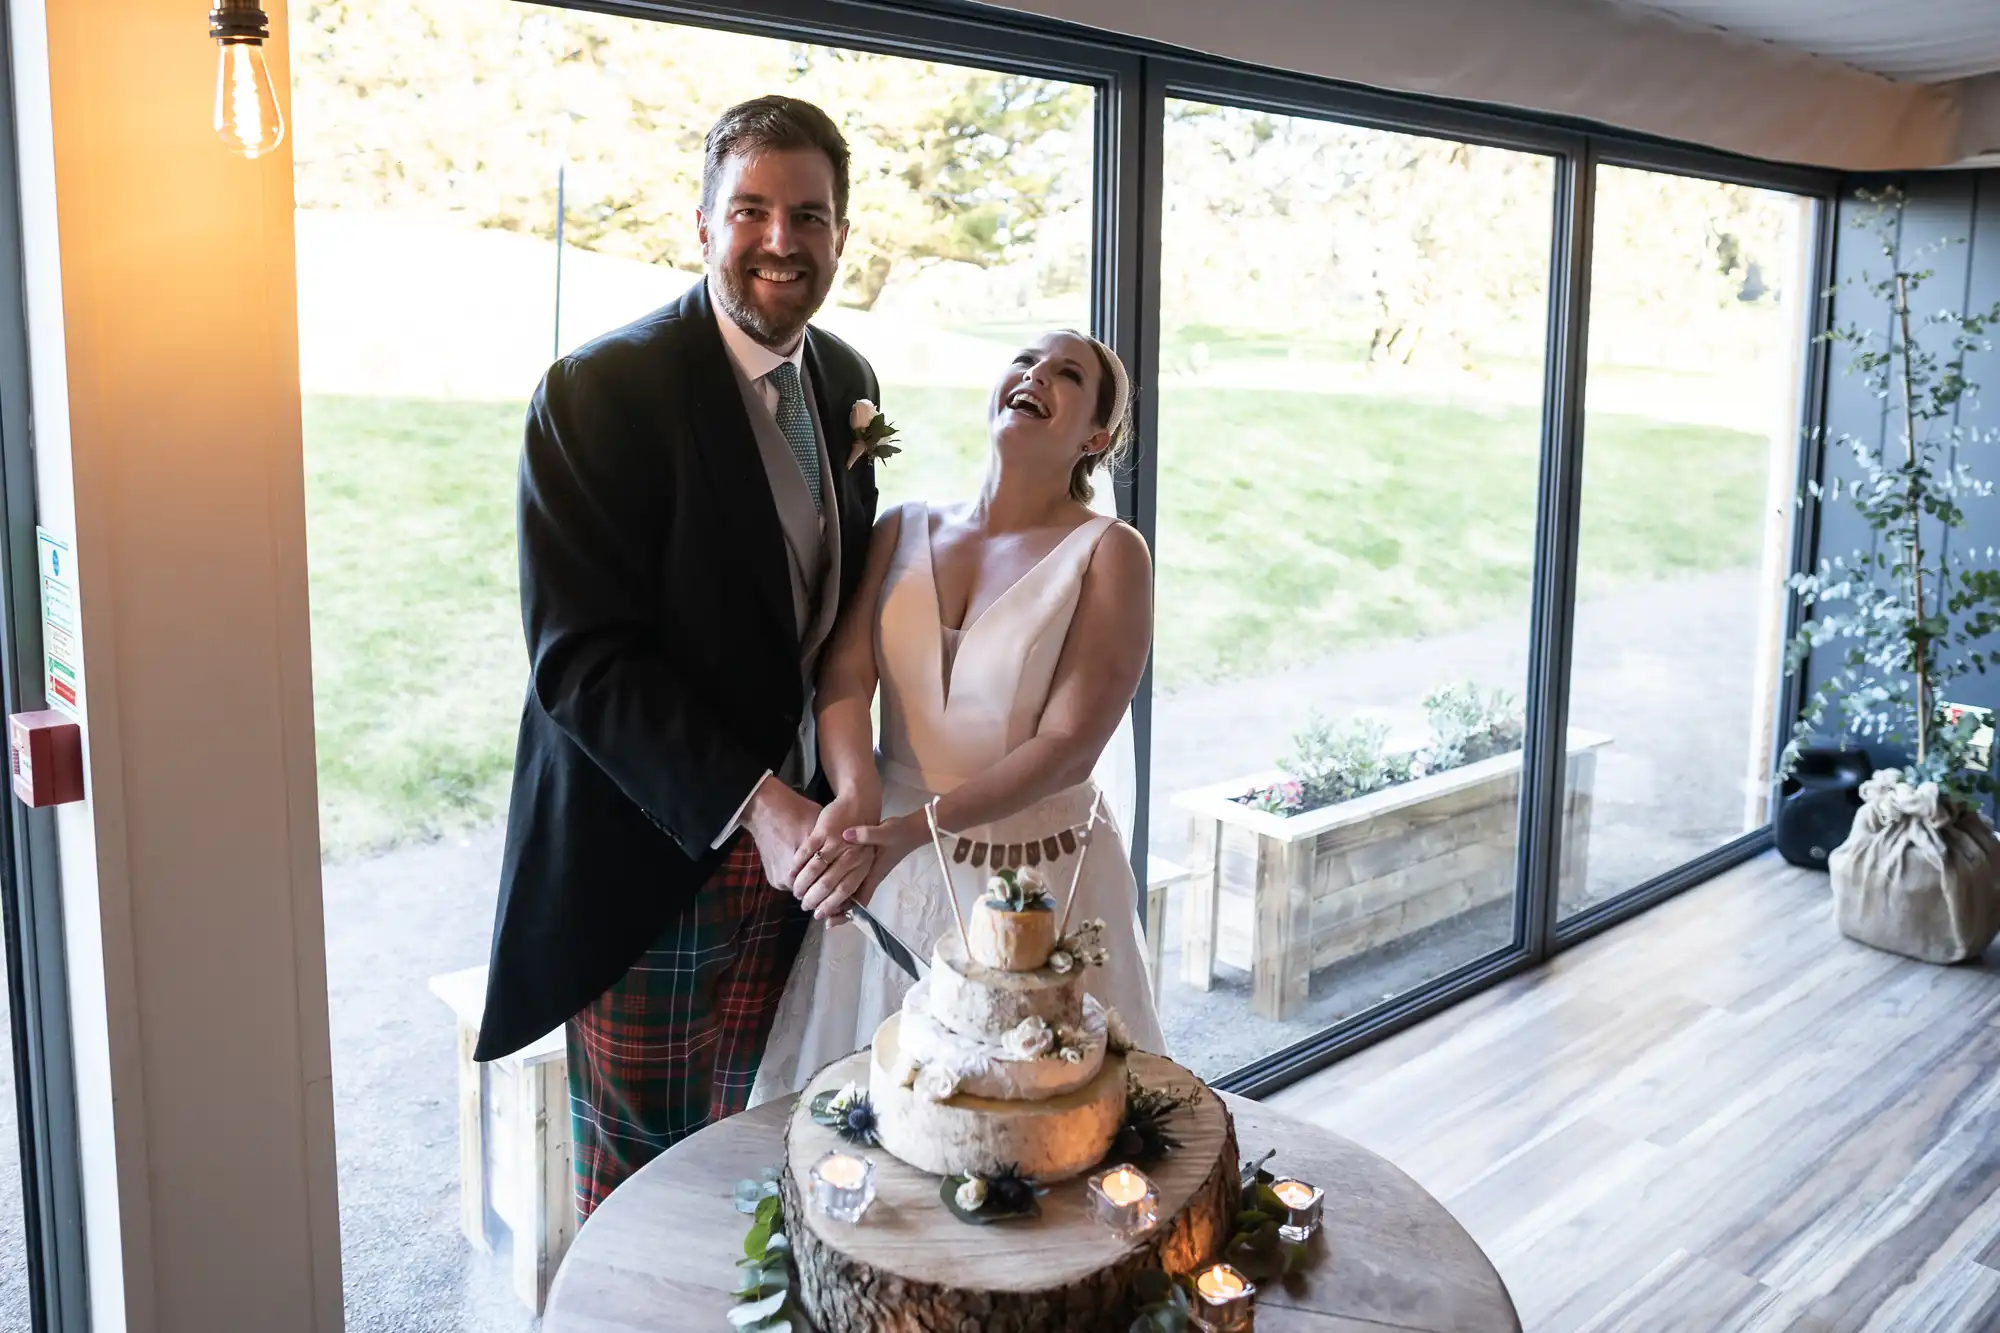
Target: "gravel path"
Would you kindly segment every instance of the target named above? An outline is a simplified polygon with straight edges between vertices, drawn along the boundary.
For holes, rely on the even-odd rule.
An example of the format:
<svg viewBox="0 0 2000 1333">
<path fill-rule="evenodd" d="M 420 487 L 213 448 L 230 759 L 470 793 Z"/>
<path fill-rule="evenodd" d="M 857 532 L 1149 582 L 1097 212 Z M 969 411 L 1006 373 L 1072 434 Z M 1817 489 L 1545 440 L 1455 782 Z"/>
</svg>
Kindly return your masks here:
<svg viewBox="0 0 2000 1333">
<path fill-rule="evenodd" d="M 513 1333 L 536 1325 L 510 1293 L 503 1257 L 474 1255 L 458 1233 L 455 1044 L 449 1012 L 426 989 L 427 978 L 486 958 L 501 833 L 493 827 L 462 837 L 325 868 L 325 899 L 348 1326 L 355 1333 Z M 1600 893 L 1624 887 L 1732 836 L 1741 820 L 1740 746 L 1751 707 L 1746 676 L 1754 600 L 1749 575 L 1693 578 L 1586 605 L 1580 614 L 1574 723 L 1617 738 L 1600 762 L 1591 879 Z M 1172 790 L 1270 766 L 1313 702 L 1332 716 L 1362 706 L 1416 720 L 1413 702 L 1433 686 L 1465 677 L 1518 691 L 1526 675 L 1525 623 L 1483 627 L 1420 642 L 1379 645 L 1262 680 L 1233 682 L 1161 698 L 1156 713 L 1155 811 Z M 1247 977 L 1225 969 L 1208 995 L 1169 983 L 1163 1015 L 1175 1054 L 1203 1073 L 1215 1074 L 1506 943 L 1512 922 L 1504 902 L 1434 928 L 1365 959 L 1315 975 L 1307 1015 L 1292 1024 L 1270 1023 L 1249 1015 Z M 25 1328 L 20 1249 L 10 1067 L 0 1078 L 0 1329 Z M 1173 856 L 1181 835 L 1171 816 L 1155 832 L 1154 851 Z M 1168 941 L 1178 940 L 1178 902 L 1169 913 Z"/>
</svg>

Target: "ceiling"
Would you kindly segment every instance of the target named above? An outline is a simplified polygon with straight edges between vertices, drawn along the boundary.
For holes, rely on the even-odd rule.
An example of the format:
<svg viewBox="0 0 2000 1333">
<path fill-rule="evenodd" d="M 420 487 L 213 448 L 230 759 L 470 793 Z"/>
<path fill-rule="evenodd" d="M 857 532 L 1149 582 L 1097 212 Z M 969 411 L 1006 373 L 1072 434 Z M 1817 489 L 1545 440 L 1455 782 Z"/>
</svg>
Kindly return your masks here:
<svg viewBox="0 0 2000 1333">
<path fill-rule="evenodd" d="M 1614 0 L 1623 7 L 1666 14 L 1843 63 L 1898 80 L 1936 84 L 2000 70 L 2000 0 Z"/>
</svg>

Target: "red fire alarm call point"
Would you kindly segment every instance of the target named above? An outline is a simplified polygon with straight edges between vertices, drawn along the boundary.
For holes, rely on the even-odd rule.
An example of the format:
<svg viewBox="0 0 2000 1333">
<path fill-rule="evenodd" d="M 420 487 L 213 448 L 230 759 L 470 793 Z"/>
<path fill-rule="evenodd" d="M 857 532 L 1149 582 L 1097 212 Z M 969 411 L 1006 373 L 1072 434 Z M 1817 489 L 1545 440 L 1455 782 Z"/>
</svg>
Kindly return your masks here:
<svg viewBox="0 0 2000 1333">
<path fill-rule="evenodd" d="M 54 709 L 12 715 L 9 720 L 10 767 L 15 794 L 30 807 L 43 807 L 83 800 L 84 790 L 80 727 L 74 719 Z"/>
</svg>

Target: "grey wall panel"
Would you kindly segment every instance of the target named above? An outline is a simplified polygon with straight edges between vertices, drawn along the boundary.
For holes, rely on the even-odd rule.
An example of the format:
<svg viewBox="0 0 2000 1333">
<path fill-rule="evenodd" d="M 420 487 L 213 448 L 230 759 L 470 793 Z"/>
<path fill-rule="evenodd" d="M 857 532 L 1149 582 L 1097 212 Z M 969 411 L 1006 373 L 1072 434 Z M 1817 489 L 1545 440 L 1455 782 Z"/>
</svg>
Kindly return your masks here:
<svg viewBox="0 0 2000 1333">
<path fill-rule="evenodd" d="M 1944 307 L 1959 311 L 2000 301 L 2000 172 L 1952 172 L 1911 176 L 1895 181 L 1856 177 L 1849 185 L 1873 190 L 1894 182 L 1909 196 L 1898 239 L 1899 263 L 1932 272 L 1913 298 L 1913 321 Z M 1855 470 L 1846 451 L 1833 443 L 1846 433 L 1892 450 L 1900 446 L 1900 411 L 1873 395 L 1860 375 L 1848 371 L 1849 349 L 1838 345 L 1832 349 L 1824 428 L 1828 446 L 1821 480 L 1852 480 Z M 1885 276 L 1893 270 L 1871 234 L 1853 226 L 1866 207 L 1849 189 L 1838 204 L 1832 315 L 1836 328 L 1852 323 L 1879 334 L 1888 330 L 1891 306 L 1858 286 L 1864 275 Z M 1818 553 L 1823 559 L 1872 548 L 1871 535 L 1846 501 L 1826 504 L 1820 518 Z M 1963 416 L 1965 425 L 2000 426 L 2000 352 L 1985 352 L 1967 360 L 1967 375 L 1988 387 L 1983 401 Z M 1968 504 L 1972 522 L 1952 539 L 1960 551 L 2000 549 L 2000 498 L 1991 497 Z M 2000 708 L 2000 675 L 1970 678 L 1953 691 L 1953 700 Z M 1970 448 L 1964 458 L 1982 478 L 2000 480 L 2000 442 Z M 1839 652 L 1822 649 L 1808 668 L 1808 684 L 1816 684 L 1838 668 Z M 1942 353 L 1948 348 L 1948 329 L 1917 330 L 1919 345 Z M 1926 565 L 1933 569 L 1943 544 L 1940 530 L 1926 527 Z M 1965 242 L 1922 253 L 1946 240 Z"/>
</svg>

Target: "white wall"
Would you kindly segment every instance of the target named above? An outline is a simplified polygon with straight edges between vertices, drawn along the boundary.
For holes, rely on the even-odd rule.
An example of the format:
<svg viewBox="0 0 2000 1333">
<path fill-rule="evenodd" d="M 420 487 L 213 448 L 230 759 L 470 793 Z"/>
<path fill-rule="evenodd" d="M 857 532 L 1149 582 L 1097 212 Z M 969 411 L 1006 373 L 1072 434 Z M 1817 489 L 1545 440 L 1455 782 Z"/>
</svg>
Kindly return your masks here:
<svg viewBox="0 0 2000 1333">
<path fill-rule="evenodd" d="M 1893 82 L 1845 65 L 1603 0 L 1198 0 L 987 0 L 1000 5 L 1254 64 L 1382 88 L 1558 114 L 1763 158 L 1855 170 L 1911 169 L 1949 164 L 1983 148 L 1999 147 L 2000 118 L 1962 127 L 1960 99 L 1952 87 Z"/>
<path fill-rule="evenodd" d="M 10 5 L 22 168 L 40 519 L 75 542 L 86 685 L 87 801 L 61 813 L 60 838 L 94 1325 L 102 1331 L 333 1330 L 341 1326 L 338 1227 L 316 823 L 289 153 L 251 163 L 228 155 L 209 130 L 215 54 L 200 7 L 177 0 L 15 1 Z M 286 89 L 282 5 L 274 9 L 273 73 Z"/>
</svg>

